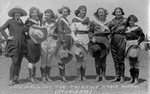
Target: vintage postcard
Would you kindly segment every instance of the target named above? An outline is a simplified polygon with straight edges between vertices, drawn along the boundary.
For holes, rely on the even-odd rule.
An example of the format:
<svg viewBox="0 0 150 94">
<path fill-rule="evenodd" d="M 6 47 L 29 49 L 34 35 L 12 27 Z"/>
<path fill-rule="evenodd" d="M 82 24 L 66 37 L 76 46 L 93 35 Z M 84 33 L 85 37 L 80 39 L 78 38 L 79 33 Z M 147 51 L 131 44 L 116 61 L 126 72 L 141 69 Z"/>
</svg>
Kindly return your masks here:
<svg viewBox="0 0 150 94">
<path fill-rule="evenodd" d="M 77 94 L 150 94 L 150 74 L 149 70 L 150 54 L 149 55 L 150 47 L 150 13 L 149 0 L 0 0 L 0 94 Z"/>
</svg>

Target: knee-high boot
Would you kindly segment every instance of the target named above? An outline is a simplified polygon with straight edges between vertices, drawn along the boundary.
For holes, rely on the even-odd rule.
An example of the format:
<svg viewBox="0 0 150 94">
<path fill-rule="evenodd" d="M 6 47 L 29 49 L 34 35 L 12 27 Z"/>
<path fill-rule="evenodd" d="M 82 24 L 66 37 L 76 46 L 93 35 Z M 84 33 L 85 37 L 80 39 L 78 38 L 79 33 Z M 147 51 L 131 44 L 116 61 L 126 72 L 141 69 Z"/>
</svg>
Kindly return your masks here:
<svg viewBox="0 0 150 94">
<path fill-rule="evenodd" d="M 86 80 L 85 75 L 86 68 L 85 68 L 81 66 L 81 80 Z"/>
<path fill-rule="evenodd" d="M 100 80 L 100 66 L 96 66 L 96 72 L 97 76 L 95 80 L 97 82 L 101 81 Z"/>
<path fill-rule="evenodd" d="M 126 64 L 122 63 L 120 65 L 120 77 L 121 75 L 120 83 L 126 82 L 125 81 L 124 75 L 125 69 L 125 65 Z"/>
<path fill-rule="evenodd" d="M 67 82 L 66 78 L 65 77 L 65 65 L 60 63 L 59 64 L 59 69 L 60 75 L 62 79 L 62 81 Z"/>
<path fill-rule="evenodd" d="M 138 78 L 139 74 L 139 69 L 137 68 L 135 68 L 135 74 L 134 78 L 135 78 L 134 84 L 137 85 L 139 82 Z"/>
<path fill-rule="evenodd" d="M 106 66 L 102 66 L 102 81 L 106 81 L 106 76 L 105 78 L 106 70 Z"/>
<path fill-rule="evenodd" d="M 76 67 L 77 73 L 77 77 L 78 75 L 77 80 L 80 81 L 81 81 L 81 67 L 76 66 L 78 67 Z"/>
<path fill-rule="evenodd" d="M 131 78 L 129 82 L 129 83 L 133 83 L 134 81 L 134 68 L 130 68 L 130 71 L 129 69 Z"/>
<path fill-rule="evenodd" d="M 51 67 L 47 66 L 46 67 L 46 77 L 47 81 L 52 81 L 50 77 L 50 75 Z"/>
<path fill-rule="evenodd" d="M 115 67 L 116 77 L 111 81 L 113 82 L 120 81 L 120 72 L 119 63 L 117 62 L 115 62 Z"/>
<path fill-rule="evenodd" d="M 46 67 L 42 68 L 41 66 L 40 68 L 42 80 L 42 82 L 46 83 L 47 82 L 46 78 L 45 74 L 46 76 Z"/>
<path fill-rule="evenodd" d="M 32 67 L 34 68 L 28 68 L 29 72 L 29 80 L 33 83 L 37 83 L 37 82 L 35 78 L 35 74 L 36 68 Z"/>
</svg>

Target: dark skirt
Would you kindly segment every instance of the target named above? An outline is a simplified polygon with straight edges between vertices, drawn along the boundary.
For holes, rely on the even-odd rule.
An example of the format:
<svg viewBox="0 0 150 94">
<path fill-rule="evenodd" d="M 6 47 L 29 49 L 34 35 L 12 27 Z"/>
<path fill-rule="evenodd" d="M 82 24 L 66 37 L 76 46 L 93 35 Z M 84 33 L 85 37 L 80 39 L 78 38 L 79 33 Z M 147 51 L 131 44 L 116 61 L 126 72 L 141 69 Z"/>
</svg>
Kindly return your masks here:
<svg viewBox="0 0 150 94">
<path fill-rule="evenodd" d="M 41 53 L 41 45 L 39 44 L 34 43 L 32 39 L 27 39 L 27 52 L 26 57 L 28 61 L 28 62 L 33 63 L 37 63 L 39 61 Z"/>
</svg>

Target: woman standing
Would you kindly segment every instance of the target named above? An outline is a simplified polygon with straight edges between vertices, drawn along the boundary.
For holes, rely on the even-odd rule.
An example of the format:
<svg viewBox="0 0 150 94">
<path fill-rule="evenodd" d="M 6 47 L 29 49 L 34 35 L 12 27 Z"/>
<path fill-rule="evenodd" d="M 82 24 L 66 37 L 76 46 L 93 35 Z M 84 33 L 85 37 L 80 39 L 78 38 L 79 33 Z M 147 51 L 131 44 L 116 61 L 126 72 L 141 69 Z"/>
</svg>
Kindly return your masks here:
<svg viewBox="0 0 150 94">
<path fill-rule="evenodd" d="M 26 57 L 29 63 L 28 64 L 29 75 L 29 79 L 30 79 L 32 83 L 37 83 L 37 80 L 35 79 L 36 71 L 36 63 L 39 61 L 41 53 L 41 46 L 40 44 L 42 41 L 39 42 L 39 40 L 37 41 L 32 37 L 35 37 L 31 34 L 35 34 L 39 32 L 33 32 L 36 31 L 32 28 L 40 27 L 41 23 L 40 18 L 41 18 L 41 14 L 38 8 L 34 7 L 31 7 L 29 11 L 30 11 L 29 17 L 26 21 L 25 24 L 26 28 L 25 29 L 27 30 L 25 30 L 27 34 L 27 53 Z"/>
<path fill-rule="evenodd" d="M 51 81 L 50 76 L 49 78 L 51 67 L 52 57 L 53 57 L 56 51 L 57 45 L 57 36 L 55 32 L 56 27 L 55 16 L 52 10 L 51 9 L 47 9 L 46 11 L 45 9 L 44 15 L 45 13 L 45 17 L 44 21 L 45 20 L 43 24 L 43 26 L 47 28 L 48 35 L 46 40 L 42 42 L 41 47 L 41 67 L 40 67 L 42 79 L 43 82 L 50 81 Z"/>
<path fill-rule="evenodd" d="M 125 38 L 125 31 L 127 27 L 126 24 L 126 19 L 123 17 L 124 13 L 122 8 L 118 7 L 117 7 L 112 14 L 112 15 L 117 16 L 109 23 L 109 27 L 110 29 L 112 34 L 111 39 L 111 51 L 112 55 L 115 65 L 116 76 L 114 80 L 112 82 L 120 81 L 121 83 L 124 82 L 124 78 L 125 66 L 124 62 L 125 54 L 126 43 Z"/>
<path fill-rule="evenodd" d="M 67 19 L 68 15 L 70 15 L 70 9 L 67 7 L 63 7 L 57 11 L 62 15 L 59 19 L 57 23 L 57 29 L 59 40 L 59 45 L 56 52 L 56 59 L 60 61 L 58 61 L 59 63 L 59 69 L 60 75 L 62 79 L 62 80 L 66 82 L 67 81 L 65 77 L 65 64 L 68 63 L 69 63 L 73 56 L 72 55 L 70 52 L 71 47 L 72 43 L 71 32 L 70 28 L 70 24 L 68 20 Z"/>
<path fill-rule="evenodd" d="M 102 76 L 102 81 L 106 81 L 105 75 L 106 71 L 106 58 L 109 52 L 109 41 L 108 36 L 110 32 L 109 28 L 107 27 L 108 23 L 107 19 L 106 18 L 108 14 L 107 10 L 103 8 L 98 8 L 96 12 L 95 11 L 94 15 L 96 19 L 93 22 L 92 20 L 90 32 L 92 33 L 92 37 L 90 38 L 91 40 L 89 44 L 89 50 L 92 56 L 92 58 L 93 56 L 95 60 L 95 64 L 97 76 L 96 81 L 99 81 L 100 80 L 100 76 Z"/>
<path fill-rule="evenodd" d="M 0 31 L 5 38 L 6 39 L 7 39 L 6 49 L 4 50 L 6 50 L 5 54 L 7 57 L 11 57 L 12 61 L 12 63 L 10 67 L 10 80 L 9 78 L 10 82 L 9 85 L 11 86 L 15 84 L 20 83 L 18 80 L 21 66 L 21 64 L 24 54 L 25 56 L 26 51 L 25 34 L 23 31 L 24 25 L 21 19 L 20 18 L 21 16 L 25 16 L 27 15 L 26 11 L 21 8 L 17 6 L 13 8 L 8 12 L 8 16 L 13 18 L 8 20 L 7 20 L 5 24 L 0 28 Z M 7 35 L 5 31 L 4 31 L 7 27 L 9 31 L 9 35 Z"/>
<path fill-rule="evenodd" d="M 76 65 L 77 73 L 79 76 L 78 80 L 85 80 L 85 75 L 86 65 L 88 53 L 88 49 L 89 37 L 89 31 L 90 21 L 88 17 L 86 17 L 87 10 L 86 6 L 82 5 L 75 11 L 75 13 L 76 17 L 72 20 L 72 24 L 71 26 L 72 32 L 72 36 L 75 42 L 75 44 L 73 48 L 72 49 L 76 50 L 74 51 L 76 60 Z"/>
<path fill-rule="evenodd" d="M 126 49 L 127 49 L 126 53 L 126 57 L 128 61 L 129 59 L 130 68 L 130 72 L 131 78 L 130 83 L 138 84 L 139 69 L 140 55 L 141 47 L 140 49 L 140 44 L 144 39 L 145 36 L 142 29 L 138 25 L 134 24 L 139 21 L 138 20 L 136 16 L 134 15 L 130 15 L 127 19 L 127 25 L 128 27 L 126 33 L 127 44 Z"/>
</svg>

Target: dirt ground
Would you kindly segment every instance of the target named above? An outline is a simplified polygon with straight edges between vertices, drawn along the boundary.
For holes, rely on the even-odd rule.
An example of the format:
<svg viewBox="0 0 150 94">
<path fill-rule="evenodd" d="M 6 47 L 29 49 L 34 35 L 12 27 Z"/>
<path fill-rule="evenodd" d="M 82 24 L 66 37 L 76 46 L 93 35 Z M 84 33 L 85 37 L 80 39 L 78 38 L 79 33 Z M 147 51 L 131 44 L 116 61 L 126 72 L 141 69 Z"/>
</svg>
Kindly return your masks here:
<svg viewBox="0 0 150 94">
<path fill-rule="evenodd" d="M 11 59 L 3 56 L 0 57 L 0 94 L 147 94 L 148 92 L 148 88 L 149 70 L 149 66 L 148 62 L 150 57 L 148 53 L 148 51 L 142 51 L 142 56 L 140 64 L 140 73 L 139 77 L 140 81 L 139 85 L 128 84 L 127 81 L 131 79 L 128 78 L 130 77 L 129 70 L 129 65 L 127 61 L 125 61 L 126 71 L 125 69 L 126 82 L 122 84 L 118 83 L 120 82 L 112 83 L 111 81 L 114 77 L 115 73 L 114 68 L 114 64 L 112 60 L 111 54 L 108 55 L 107 60 L 106 76 L 107 81 L 105 82 L 96 82 L 94 81 L 95 77 L 96 74 L 95 69 L 93 58 L 89 56 L 89 59 L 87 63 L 86 76 L 87 80 L 80 82 L 79 82 L 75 80 L 76 76 L 75 62 L 73 61 L 70 63 L 66 65 L 66 74 L 68 82 L 62 82 L 59 77 L 58 63 L 56 62 L 55 57 L 53 60 L 51 74 L 51 79 L 53 80 L 52 82 L 44 83 L 41 82 L 41 78 L 40 71 L 39 66 L 40 68 L 40 62 L 37 63 L 37 74 L 36 76 L 39 81 L 39 83 L 35 84 L 30 83 L 27 79 L 28 76 L 27 61 L 25 58 L 23 60 L 20 75 L 20 80 L 23 81 L 23 84 L 19 84 L 12 86 L 13 87 L 8 86 L 9 76 L 9 68 L 11 64 Z"/>
</svg>

